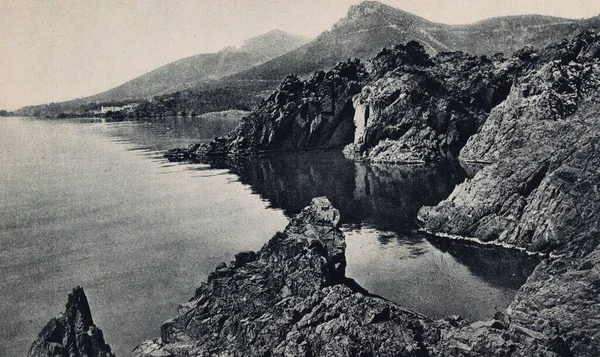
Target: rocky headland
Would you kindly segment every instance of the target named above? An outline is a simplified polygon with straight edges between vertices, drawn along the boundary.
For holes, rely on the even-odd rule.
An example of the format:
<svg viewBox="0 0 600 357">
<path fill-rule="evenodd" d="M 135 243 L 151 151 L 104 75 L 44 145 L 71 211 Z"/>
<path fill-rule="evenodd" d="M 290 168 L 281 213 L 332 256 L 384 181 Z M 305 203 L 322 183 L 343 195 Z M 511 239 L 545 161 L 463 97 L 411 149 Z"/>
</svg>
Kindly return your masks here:
<svg viewBox="0 0 600 357">
<path fill-rule="evenodd" d="M 568 356 L 569 345 L 553 331 L 535 331 L 531 325 L 516 322 L 510 313 L 497 312 L 490 321 L 470 323 L 456 316 L 441 320 L 432 320 L 378 296 L 372 295 L 345 276 L 345 243 L 343 233 L 339 230 L 340 214 L 325 197 L 318 197 L 292 219 L 284 231 L 277 234 L 257 252 L 242 252 L 229 264 L 222 263 L 196 291 L 195 296 L 187 303 L 181 305 L 177 316 L 163 324 L 160 337 L 140 344 L 131 354 L 136 357 L 225 356 L 485 356 Z M 63 353 L 64 349 L 52 348 L 55 334 L 47 332 L 55 322 L 53 318 L 34 343 L 29 356 L 110 356 L 110 350 L 102 350 L 105 355 L 92 352 Z M 92 321 L 87 303 L 83 308 L 75 308 L 77 320 Z M 85 336 L 90 324 L 74 322 L 76 336 Z M 71 341 L 70 333 L 60 333 L 60 341 Z M 90 346 L 95 346 L 95 339 L 80 339 Z M 67 311 L 74 309 L 67 305 Z"/>
<path fill-rule="evenodd" d="M 177 317 L 163 324 L 161 338 L 144 342 L 133 351 L 133 356 L 328 356 L 332 355 L 365 356 L 600 356 L 600 221 L 595 215 L 600 209 L 600 165 L 598 112 L 600 108 L 600 35 L 585 31 L 562 42 L 542 49 L 526 48 L 509 57 L 470 56 L 463 53 L 443 53 L 431 58 L 417 42 L 384 50 L 368 63 L 352 60 L 338 64 L 330 72 L 318 72 L 307 80 L 289 75 L 277 91 L 225 138 L 167 153 L 171 160 L 191 160 L 266 152 L 344 146 L 353 158 L 374 162 L 417 163 L 447 159 L 461 161 L 471 175 L 439 205 L 421 208 L 419 215 L 424 230 L 449 239 L 463 239 L 514 247 L 545 256 L 506 311 L 496 313 L 492 320 L 470 323 L 457 317 L 434 321 L 367 292 L 345 276 L 344 238 L 338 228 L 340 213 L 324 198 L 317 198 L 259 251 L 239 253 L 232 263 L 219 265 L 188 303 L 181 306 Z M 54 345 L 66 335 L 46 332 L 33 344 L 31 356 L 62 356 L 44 346 L 63 352 Z M 71 326 L 69 318 L 59 326 Z"/>
<path fill-rule="evenodd" d="M 273 92 L 257 109 L 243 119 L 239 126 L 225 137 L 217 139 L 209 143 L 171 151 L 166 155 L 170 160 L 204 159 L 208 157 L 235 156 L 269 152 L 346 146 L 345 151 L 351 157 L 372 162 L 395 163 L 419 163 L 448 158 L 456 158 L 468 139 L 480 129 L 493 108 L 505 100 L 515 80 L 532 69 L 536 63 L 530 56 L 534 49 L 526 48 L 507 60 L 501 55 L 490 58 L 483 56 L 472 56 L 461 52 L 443 53 L 430 57 L 419 43 L 413 42 L 383 50 L 366 64 L 354 59 L 339 63 L 328 72 L 317 72 L 304 81 L 292 74 L 286 77 L 277 91 Z"/>
</svg>

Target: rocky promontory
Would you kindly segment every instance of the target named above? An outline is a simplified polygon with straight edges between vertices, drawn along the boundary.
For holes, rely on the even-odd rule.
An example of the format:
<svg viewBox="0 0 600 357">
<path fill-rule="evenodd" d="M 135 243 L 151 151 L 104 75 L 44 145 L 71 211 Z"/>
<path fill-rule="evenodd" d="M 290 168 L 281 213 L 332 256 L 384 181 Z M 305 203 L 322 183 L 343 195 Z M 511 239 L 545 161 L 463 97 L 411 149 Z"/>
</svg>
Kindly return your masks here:
<svg viewBox="0 0 600 357">
<path fill-rule="evenodd" d="M 102 331 L 94 325 L 89 304 L 83 288 L 77 287 L 68 295 L 68 299 L 65 312 L 50 320 L 47 325 L 43 328 L 38 337 L 33 343 L 27 355 L 29 357 L 115 357 L 109 345 L 105 343 Z"/>
<path fill-rule="evenodd" d="M 341 215 L 325 197 L 318 197 L 292 219 L 284 231 L 277 234 L 257 252 L 242 252 L 229 264 L 222 263 L 197 290 L 194 297 L 187 303 L 180 305 L 178 315 L 162 325 L 160 337 L 140 344 L 131 355 L 137 357 L 228 356 L 514 356 L 570 356 L 570 343 L 550 328 L 540 331 L 535 317 L 519 310 L 517 302 L 513 311 L 490 313 L 494 317 L 488 321 L 470 323 L 456 316 L 441 320 L 432 320 L 378 296 L 372 295 L 345 276 L 345 238 L 338 228 Z M 66 324 L 59 316 L 60 333 L 54 333 L 56 322 L 51 321 L 33 345 L 29 356 L 113 356 L 94 328 L 82 290 L 77 288 L 68 300 Z M 55 340 L 68 341 L 57 347 Z M 75 350 L 70 345 L 76 340 Z"/>
<path fill-rule="evenodd" d="M 472 56 L 461 52 L 443 53 L 430 57 L 419 43 L 413 42 L 384 49 L 370 61 L 349 60 L 338 64 L 328 72 L 317 72 L 305 81 L 293 75 L 287 76 L 279 87 L 232 132 L 209 143 L 170 151 L 166 156 L 172 160 L 180 160 L 253 154 L 267 152 L 317 148 L 346 147 L 345 151 L 350 157 L 375 162 L 426 162 L 448 158 L 456 158 L 470 136 L 478 131 L 493 108 L 505 100 L 515 79 L 532 68 L 534 64 L 529 55 L 530 49 L 526 49 L 507 60 L 501 55 L 491 58 L 484 56 Z"/>
</svg>

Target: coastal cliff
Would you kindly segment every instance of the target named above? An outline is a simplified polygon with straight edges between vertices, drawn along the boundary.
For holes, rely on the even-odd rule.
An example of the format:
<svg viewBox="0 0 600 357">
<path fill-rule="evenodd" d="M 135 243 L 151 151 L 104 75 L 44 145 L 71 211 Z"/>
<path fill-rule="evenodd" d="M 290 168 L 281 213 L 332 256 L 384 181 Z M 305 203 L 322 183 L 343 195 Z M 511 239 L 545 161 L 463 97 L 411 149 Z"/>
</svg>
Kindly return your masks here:
<svg viewBox="0 0 600 357">
<path fill-rule="evenodd" d="M 550 253 L 550 257 L 539 266 L 521 289 L 508 310 L 513 320 L 530 326 L 533 330 L 563 337 L 573 356 L 599 355 L 600 351 L 600 300 L 598 296 L 600 284 L 600 226 L 596 214 L 600 209 L 600 153 L 598 146 L 600 127 L 598 123 L 600 72 L 600 42 L 597 34 L 585 33 L 574 40 L 551 47 L 543 55 L 553 53 L 551 59 L 515 83 L 506 101 L 493 110 L 480 132 L 470 138 L 460 155 L 464 163 L 485 162 L 477 168 L 474 176 L 458 186 L 448 198 L 436 206 L 422 208 L 419 215 L 426 230 L 466 239 L 475 239 L 490 243 L 514 246 L 533 251 Z"/>
<path fill-rule="evenodd" d="M 570 243 L 598 231 L 598 220 L 592 216 L 599 209 L 597 187 L 600 182 L 597 171 L 600 166 L 597 143 L 600 133 L 597 115 L 600 104 L 598 100 L 600 81 L 600 42 L 597 35 L 589 33 L 573 42 L 556 45 L 558 55 L 515 83 L 506 101 L 494 109 L 479 133 L 471 137 L 459 157 L 467 166 L 472 162 L 486 163 L 473 177 L 457 187 L 449 198 L 432 208 L 422 208 L 420 217 L 428 230 L 510 244 L 530 250 L 547 252 L 563 248 Z"/>
</svg>

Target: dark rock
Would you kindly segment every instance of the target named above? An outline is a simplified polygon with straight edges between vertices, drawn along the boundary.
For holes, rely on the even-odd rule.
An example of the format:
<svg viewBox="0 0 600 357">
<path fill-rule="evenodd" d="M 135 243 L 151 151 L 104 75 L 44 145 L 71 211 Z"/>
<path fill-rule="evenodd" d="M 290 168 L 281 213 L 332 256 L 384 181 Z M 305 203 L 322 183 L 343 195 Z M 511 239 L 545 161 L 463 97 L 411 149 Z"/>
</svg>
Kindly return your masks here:
<svg viewBox="0 0 600 357">
<path fill-rule="evenodd" d="M 246 252 L 242 252 L 235 255 L 235 267 L 238 268 L 242 266 L 247 263 L 255 261 L 258 258 L 256 253 L 252 251 L 248 251 Z"/>
<path fill-rule="evenodd" d="M 38 337 L 33 343 L 28 353 L 27 357 L 114 357 L 109 345 L 105 343 L 102 332 L 94 324 L 86 295 L 81 287 L 76 287 L 69 295 L 65 313 L 58 316 L 50 320 L 47 325 L 43 328 Z"/>
<path fill-rule="evenodd" d="M 470 325 L 458 316 L 442 321 L 433 321 L 419 314 L 408 311 L 387 300 L 371 295 L 345 276 L 345 240 L 338 228 L 339 214 L 326 198 L 315 198 L 309 206 L 291 220 L 284 232 L 276 235 L 254 256 L 249 253 L 240 254 L 228 268 L 221 264 L 218 271 L 230 270 L 228 276 L 215 276 L 199 288 L 191 302 L 180 307 L 178 316 L 163 324 L 161 338 L 144 342 L 134 350 L 133 356 L 206 356 L 210 355 L 237 356 L 399 356 L 470 356 L 493 355 L 517 356 L 532 355 L 558 356 L 546 346 L 549 339 L 544 333 L 536 332 L 524 335 L 525 328 L 509 327 L 495 320 Z"/>
<path fill-rule="evenodd" d="M 238 127 L 226 137 L 216 139 L 193 150 L 183 150 L 183 154 L 176 150 L 166 153 L 168 158 L 174 160 L 188 160 L 194 157 L 209 157 L 233 155 L 245 155 L 268 151 L 282 151 L 315 148 L 341 147 L 351 141 L 354 129 L 351 120 L 353 113 L 351 97 L 360 91 L 362 81 L 365 75 L 364 65 L 358 60 L 348 60 L 348 62 L 340 62 L 328 72 L 317 71 L 308 80 L 302 80 L 292 74 L 288 75 L 279 86 L 278 90 L 273 93 L 255 110 L 243 119 Z"/>
</svg>

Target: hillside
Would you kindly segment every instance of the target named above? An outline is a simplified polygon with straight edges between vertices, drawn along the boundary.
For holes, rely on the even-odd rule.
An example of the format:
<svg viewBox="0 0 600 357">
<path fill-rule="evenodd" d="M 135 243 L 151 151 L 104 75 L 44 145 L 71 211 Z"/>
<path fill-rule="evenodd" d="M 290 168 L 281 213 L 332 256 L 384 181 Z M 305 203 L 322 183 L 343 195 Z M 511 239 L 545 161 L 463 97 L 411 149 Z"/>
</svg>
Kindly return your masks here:
<svg viewBox="0 0 600 357">
<path fill-rule="evenodd" d="M 33 115 L 37 112 L 43 115 L 55 115 L 64 111 L 70 111 L 84 103 L 145 98 L 163 94 L 162 98 L 156 98 L 146 113 L 157 115 L 165 113 L 162 108 L 169 107 L 169 112 L 200 113 L 230 109 L 245 109 L 255 105 L 272 90 L 276 89 L 278 82 L 291 72 L 306 77 L 315 71 L 328 69 L 337 62 L 345 61 L 349 58 L 371 58 L 384 47 L 388 48 L 411 41 L 419 41 L 430 55 L 448 51 L 461 51 L 476 55 L 493 55 L 499 52 L 509 54 L 525 46 L 542 47 L 585 29 L 600 29 L 600 17 L 578 20 L 536 15 L 513 16 L 493 18 L 466 25 L 449 25 L 432 22 L 420 17 L 375 1 L 367 1 L 350 8 L 347 15 L 315 39 L 301 46 L 303 40 L 279 31 L 274 31 L 250 40 L 238 50 L 227 49 L 215 54 L 194 56 L 167 65 L 116 88 L 92 97 L 57 104 L 52 108 L 40 106 L 24 108 L 19 111 L 19 115 Z M 181 102 L 172 103 L 172 92 L 183 91 Z"/>
<path fill-rule="evenodd" d="M 149 98 L 153 96 L 169 93 L 188 88 L 193 85 L 207 81 L 214 80 L 242 71 L 284 54 L 306 43 L 307 39 L 278 30 L 274 30 L 265 34 L 246 40 L 243 46 L 238 49 L 230 47 L 224 49 L 217 53 L 201 54 L 185 58 L 166 65 L 132 80 L 118 87 L 88 98 L 87 101 L 104 101 Z"/>
<path fill-rule="evenodd" d="M 337 22 L 330 31 L 325 32 L 312 41 L 301 47 L 282 56 L 231 77 L 230 80 L 249 79 L 280 79 L 288 73 L 294 73 L 302 75 L 329 68 L 335 63 L 353 57 L 365 59 L 373 57 L 382 48 L 414 41 L 420 42 L 430 55 L 446 51 L 461 51 L 476 55 L 492 55 L 498 52 L 509 54 L 525 46 L 542 47 L 568 36 L 579 29 L 600 28 L 600 21 L 598 17 L 586 20 L 576 20 L 537 15 L 515 16 L 493 18 L 467 25 L 454 26 L 431 22 L 423 18 L 390 6 L 374 1 L 368 1 L 351 7 L 346 17 Z"/>
<path fill-rule="evenodd" d="M 189 57 L 170 63 L 107 91 L 88 97 L 64 102 L 25 107 L 17 111 L 19 115 L 32 116 L 55 116 L 60 113 L 74 111 L 92 103 L 120 103 L 145 99 L 150 99 L 155 96 L 173 93 L 204 83 L 217 80 L 221 78 L 247 69 L 282 55 L 306 43 L 309 40 L 301 36 L 292 35 L 280 30 L 275 30 L 247 40 L 240 48 L 228 47 L 216 53 L 202 54 Z"/>
</svg>

